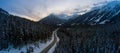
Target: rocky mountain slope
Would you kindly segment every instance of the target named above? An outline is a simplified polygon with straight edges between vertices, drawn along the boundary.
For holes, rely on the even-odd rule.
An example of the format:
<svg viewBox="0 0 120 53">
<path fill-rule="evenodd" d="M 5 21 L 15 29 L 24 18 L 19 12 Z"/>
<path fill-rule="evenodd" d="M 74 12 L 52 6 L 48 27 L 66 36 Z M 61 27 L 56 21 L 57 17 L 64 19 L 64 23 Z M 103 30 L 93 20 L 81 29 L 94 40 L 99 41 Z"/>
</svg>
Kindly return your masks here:
<svg viewBox="0 0 120 53">
<path fill-rule="evenodd" d="M 81 15 L 78 17 L 66 23 L 65 25 L 68 24 L 69 25 L 73 25 L 86 24 L 93 25 L 100 24 L 104 24 L 111 21 L 112 18 L 116 18 L 114 17 L 117 16 L 120 12 L 120 2 L 118 1 L 113 1 L 109 2 L 103 5 L 104 6 L 95 7 L 89 12 L 83 15 Z"/>
</svg>

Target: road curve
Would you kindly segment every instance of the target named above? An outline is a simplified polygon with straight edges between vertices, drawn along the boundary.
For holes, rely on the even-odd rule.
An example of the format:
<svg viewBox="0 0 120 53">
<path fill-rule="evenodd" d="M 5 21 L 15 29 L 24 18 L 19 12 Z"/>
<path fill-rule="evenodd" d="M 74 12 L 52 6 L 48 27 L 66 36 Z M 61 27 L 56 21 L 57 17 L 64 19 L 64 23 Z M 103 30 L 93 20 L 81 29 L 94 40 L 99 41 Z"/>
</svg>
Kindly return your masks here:
<svg viewBox="0 0 120 53">
<path fill-rule="evenodd" d="M 52 36 L 53 34 L 53 41 L 44 49 L 39 53 L 48 53 L 48 52 L 55 44 L 58 40 L 57 37 L 57 31 L 60 29 L 56 29 L 55 31 L 54 29 Z"/>
</svg>

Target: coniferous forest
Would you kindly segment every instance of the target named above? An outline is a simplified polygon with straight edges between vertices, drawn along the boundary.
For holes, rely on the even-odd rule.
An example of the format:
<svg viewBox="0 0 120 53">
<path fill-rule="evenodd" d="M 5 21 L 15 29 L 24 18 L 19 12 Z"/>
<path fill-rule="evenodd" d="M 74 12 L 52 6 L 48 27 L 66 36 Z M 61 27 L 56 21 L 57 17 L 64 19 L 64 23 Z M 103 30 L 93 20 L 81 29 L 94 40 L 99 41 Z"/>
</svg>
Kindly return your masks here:
<svg viewBox="0 0 120 53">
<path fill-rule="evenodd" d="M 8 48 L 9 45 L 13 45 L 15 47 L 22 45 L 27 45 L 25 44 L 33 43 L 40 40 L 43 42 L 47 41 L 47 39 L 50 39 L 53 29 L 53 27 L 49 25 L 40 23 L 34 22 L 30 20 L 25 19 L 17 16 L 12 15 L 2 9 L 0 9 L 0 50 L 7 48 Z"/>
<path fill-rule="evenodd" d="M 9 6 L 11 4 L 8 4 L 10 1 L 5 1 L 2 3 L 0 3 L 1 4 L 6 4 L 5 6 L 0 5 L 0 53 L 120 53 L 120 1 L 116 0 L 111 1 L 105 0 L 102 2 L 96 0 L 96 2 L 92 1 L 82 1 L 81 3 L 81 0 L 65 0 L 67 1 L 59 0 L 53 0 L 57 3 L 55 3 L 51 0 L 42 1 L 40 0 L 33 0 L 35 1 L 30 0 L 28 0 L 32 2 L 28 3 L 27 4 L 28 1 L 24 3 L 23 1 L 15 1 L 13 0 L 11 3 L 13 2 L 13 6 L 17 6 L 17 2 L 20 4 L 19 2 L 21 2 L 21 4 L 19 8 L 19 9 Z M 22 6 L 23 8 L 23 9 L 21 8 Z M 15 14 L 15 15 L 12 14 L 16 13 Z"/>
</svg>

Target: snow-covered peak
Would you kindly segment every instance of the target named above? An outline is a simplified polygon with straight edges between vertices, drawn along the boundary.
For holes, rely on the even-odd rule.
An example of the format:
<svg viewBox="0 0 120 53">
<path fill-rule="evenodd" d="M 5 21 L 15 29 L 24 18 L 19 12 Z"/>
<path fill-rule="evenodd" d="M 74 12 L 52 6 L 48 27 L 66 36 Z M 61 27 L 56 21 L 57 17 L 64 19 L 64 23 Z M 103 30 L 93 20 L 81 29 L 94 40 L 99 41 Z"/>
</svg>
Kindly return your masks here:
<svg viewBox="0 0 120 53">
<path fill-rule="evenodd" d="M 91 9 L 94 10 L 99 9 L 108 10 L 112 10 L 116 7 L 119 7 L 120 5 L 120 1 L 104 1 L 106 2 L 101 2 L 96 4 L 92 4 L 95 6 Z"/>
<path fill-rule="evenodd" d="M 56 14 L 57 16 L 63 19 L 69 20 L 67 19 L 75 18 L 80 15 L 82 15 L 90 11 L 92 7 L 88 5 L 89 6 L 85 6 L 83 7 L 77 6 L 76 8 L 69 10 L 64 11 L 59 14 Z"/>
<path fill-rule="evenodd" d="M 104 24 L 110 22 L 112 18 L 113 18 L 117 15 L 120 14 L 120 1 L 109 1 L 111 2 L 106 2 L 100 3 L 100 6 L 99 4 L 95 4 L 92 9 L 93 10 L 91 10 L 88 12 L 80 16 L 79 16 L 70 22 L 75 23 L 86 23 L 92 25 L 100 24 Z"/>
<path fill-rule="evenodd" d="M 108 20 L 115 16 L 119 13 L 120 13 L 120 1 L 112 1 L 104 3 L 100 8 L 99 6 L 97 10 L 99 11 L 97 13 L 98 19 L 95 20 L 95 22 L 99 22 L 102 18 L 103 21 L 100 22 L 102 22 L 106 20 Z M 99 18 L 99 16 L 100 16 L 100 17 Z"/>
<path fill-rule="evenodd" d="M 120 1 L 113 1 L 109 2 L 104 6 L 101 8 L 105 8 L 105 10 L 112 10 L 116 9 L 120 7 Z"/>
<path fill-rule="evenodd" d="M 120 5 L 120 1 L 111 1 L 109 2 L 108 2 L 106 6 L 110 7 L 114 7 L 118 5 L 119 7 Z"/>
<path fill-rule="evenodd" d="M 94 15 L 92 15 L 91 19 L 94 19 L 96 23 L 101 23 L 105 22 L 103 23 L 108 22 L 105 20 L 108 20 L 117 15 L 120 13 L 120 1 L 109 1 L 111 2 L 106 2 L 102 3 L 102 5 L 98 7 L 98 6 L 93 8 L 93 11 L 96 10 L 96 13 L 92 12 Z"/>
<path fill-rule="evenodd" d="M 98 13 L 96 13 L 100 15 L 98 16 L 107 15 L 106 17 L 110 18 L 118 14 L 119 12 L 120 14 L 120 1 L 112 1 L 108 2 L 102 3 L 104 4 L 98 7 L 94 7 L 93 10 L 98 10 Z"/>
</svg>

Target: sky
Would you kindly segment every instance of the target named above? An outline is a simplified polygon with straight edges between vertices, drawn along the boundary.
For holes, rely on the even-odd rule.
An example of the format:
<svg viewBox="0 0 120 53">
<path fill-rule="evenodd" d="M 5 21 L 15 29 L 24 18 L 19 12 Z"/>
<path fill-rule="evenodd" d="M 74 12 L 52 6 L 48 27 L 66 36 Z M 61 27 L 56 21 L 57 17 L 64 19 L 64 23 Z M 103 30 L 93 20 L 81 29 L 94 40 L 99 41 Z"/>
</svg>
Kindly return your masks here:
<svg viewBox="0 0 120 53">
<path fill-rule="evenodd" d="M 91 6 L 96 3 L 107 1 L 110 1 L 108 0 L 0 0 L 0 8 L 1 8 L 7 11 L 11 14 L 27 18 L 28 19 L 35 20 L 33 21 L 38 21 L 43 18 L 51 14 L 52 13 L 56 14 L 60 14 L 64 12 L 64 13 L 68 12 L 67 13 L 74 11 L 74 9 L 79 8 L 80 9 L 84 9 L 86 7 Z"/>
</svg>

